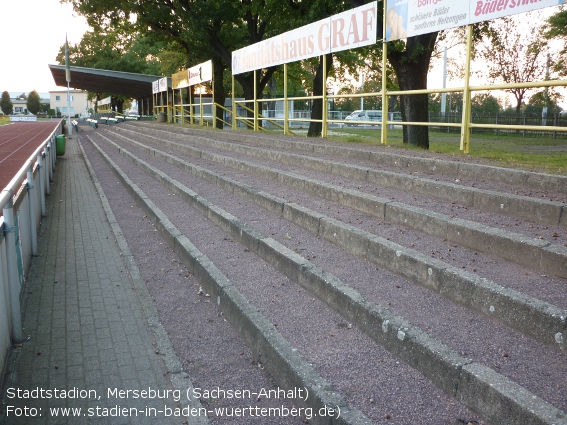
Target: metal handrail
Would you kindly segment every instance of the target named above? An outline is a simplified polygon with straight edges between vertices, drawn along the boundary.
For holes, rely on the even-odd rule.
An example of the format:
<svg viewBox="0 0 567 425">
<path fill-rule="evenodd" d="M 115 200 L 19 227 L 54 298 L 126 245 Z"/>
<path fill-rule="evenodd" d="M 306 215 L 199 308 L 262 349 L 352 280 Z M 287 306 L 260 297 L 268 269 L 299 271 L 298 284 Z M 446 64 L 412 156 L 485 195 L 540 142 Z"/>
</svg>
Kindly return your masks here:
<svg viewBox="0 0 567 425">
<path fill-rule="evenodd" d="M 26 177 L 29 169 L 34 166 L 38 156 L 46 147 L 50 140 L 58 130 L 56 128 L 48 137 L 33 153 L 18 171 L 8 184 L 0 193 L 0 209 L 3 209 L 20 188 L 23 181 Z"/>
</svg>

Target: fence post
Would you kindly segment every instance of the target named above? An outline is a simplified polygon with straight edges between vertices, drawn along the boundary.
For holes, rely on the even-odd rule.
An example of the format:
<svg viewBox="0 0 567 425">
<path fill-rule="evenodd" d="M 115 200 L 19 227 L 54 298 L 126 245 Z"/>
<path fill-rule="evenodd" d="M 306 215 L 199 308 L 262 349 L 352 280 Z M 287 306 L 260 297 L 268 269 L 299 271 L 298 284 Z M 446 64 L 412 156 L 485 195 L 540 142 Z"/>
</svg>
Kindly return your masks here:
<svg viewBox="0 0 567 425">
<path fill-rule="evenodd" d="M 52 181 L 54 179 L 54 175 L 56 168 L 57 157 L 56 152 L 56 137 L 57 136 L 53 135 L 50 142 L 51 149 L 53 153 L 56 153 L 51 156 L 51 177 Z"/>
<path fill-rule="evenodd" d="M 288 135 L 290 134 L 289 125 L 289 115 L 288 92 L 288 65 L 286 62 L 284 65 L 284 134 Z"/>
<path fill-rule="evenodd" d="M 13 206 L 13 200 L 11 195 L 10 199 L 3 209 L 6 250 L 7 267 L 9 294 L 12 329 L 12 336 L 15 342 L 21 342 L 23 339 L 23 332 L 22 328 L 20 300 L 21 287 L 19 277 L 16 249 L 15 224 Z"/>
<path fill-rule="evenodd" d="M 40 153 L 37 157 L 38 169 L 38 182 L 40 194 L 40 197 L 41 213 L 44 218 L 47 214 L 46 213 L 46 202 L 45 198 L 44 179 L 42 175 L 43 161 L 42 155 Z"/>
<path fill-rule="evenodd" d="M 231 72 L 231 82 L 232 86 L 231 95 L 231 116 L 232 130 L 236 130 L 237 129 L 236 124 L 236 113 L 235 96 L 234 92 L 235 80 L 234 76 Z"/>
<path fill-rule="evenodd" d="M 382 102 L 382 114 L 381 137 L 381 144 L 386 145 L 388 141 L 388 125 L 385 125 L 385 120 L 388 120 L 389 117 L 387 89 L 387 73 L 383 71 L 382 76 L 381 98 Z M 382 69 L 385 70 L 387 69 L 387 49 L 386 26 L 385 24 L 383 29 L 382 58 Z M 386 22 L 386 13 L 387 15 L 386 7 L 384 7 L 384 22 Z"/>
<path fill-rule="evenodd" d="M 465 70 L 465 77 L 463 93 L 463 110 L 462 117 L 461 138 L 460 149 L 465 153 L 469 153 L 470 145 L 470 133 L 471 111 L 471 98 L 470 83 L 472 47 L 472 25 L 467 25 L 467 52 Z"/>
<path fill-rule="evenodd" d="M 253 108 L 254 114 L 254 132 L 258 132 L 259 130 L 259 114 L 258 110 L 257 89 L 257 71 L 255 68 L 254 73 L 254 110 Z"/>
<path fill-rule="evenodd" d="M 327 56 L 328 55 L 324 54 L 322 59 L 323 63 L 323 77 L 322 86 L 323 84 L 322 91 L 323 96 L 322 103 L 322 137 L 325 138 L 327 137 L 328 113 L 327 90 L 327 68 L 326 70 L 327 64 Z"/>
<path fill-rule="evenodd" d="M 31 247 L 32 255 L 35 256 L 38 254 L 37 229 L 36 221 L 35 216 L 36 211 L 35 198 L 35 190 L 33 175 L 33 164 L 27 172 L 27 187 L 28 195 L 29 215 L 30 227 Z"/>
<path fill-rule="evenodd" d="M 495 124 L 498 125 L 499 120 L 499 116 L 498 112 L 496 113 Z M 496 127 L 495 134 L 498 136 L 499 129 L 497 128 Z"/>
<path fill-rule="evenodd" d="M 50 186 L 49 171 L 49 167 L 47 166 L 49 159 L 49 151 L 47 147 L 46 145 L 46 149 L 45 147 L 42 155 L 44 159 L 44 165 L 43 169 L 44 175 L 44 179 L 46 186 L 46 194 L 50 196 Z"/>
</svg>

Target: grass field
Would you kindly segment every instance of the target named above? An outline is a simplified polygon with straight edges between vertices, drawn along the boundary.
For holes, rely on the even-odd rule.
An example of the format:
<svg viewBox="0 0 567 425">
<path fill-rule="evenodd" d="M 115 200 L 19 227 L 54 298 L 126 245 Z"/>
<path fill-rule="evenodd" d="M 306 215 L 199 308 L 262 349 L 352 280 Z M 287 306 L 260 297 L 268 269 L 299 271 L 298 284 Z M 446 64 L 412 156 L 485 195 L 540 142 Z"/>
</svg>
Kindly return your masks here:
<svg viewBox="0 0 567 425">
<path fill-rule="evenodd" d="M 456 155 L 487 160 L 495 165 L 563 175 L 567 175 L 567 139 L 563 137 L 555 139 L 551 137 L 522 137 L 518 135 L 503 135 L 475 134 L 471 135 L 470 150 L 469 154 L 464 154 L 460 149 L 460 135 L 434 131 L 430 131 L 430 152 Z M 361 144 L 380 144 L 380 131 L 375 129 L 345 128 L 343 129 L 334 129 L 329 137 L 330 140 Z M 415 149 L 403 143 L 401 130 L 389 130 L 388 135 L 388 146 L 409 150 Z"/>
</svg>

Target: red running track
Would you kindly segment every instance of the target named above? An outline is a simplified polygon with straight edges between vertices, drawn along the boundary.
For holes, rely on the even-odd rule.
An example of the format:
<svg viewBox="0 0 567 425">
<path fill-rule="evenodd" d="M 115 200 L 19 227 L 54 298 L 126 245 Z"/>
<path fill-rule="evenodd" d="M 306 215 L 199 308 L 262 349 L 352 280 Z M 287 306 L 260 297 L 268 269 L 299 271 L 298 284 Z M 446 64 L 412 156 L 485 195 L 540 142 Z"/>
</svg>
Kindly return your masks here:
<svg viewBox="0 0 567 425">
<path fill-rule="evenodd" d="M 60 123 L 58 120 L 51 122 L 16 122 L 9 124 L 0 126 L 0 190 L 4 189 L 15 175 L 37 148 L 50 136 Z"/>
</svg>

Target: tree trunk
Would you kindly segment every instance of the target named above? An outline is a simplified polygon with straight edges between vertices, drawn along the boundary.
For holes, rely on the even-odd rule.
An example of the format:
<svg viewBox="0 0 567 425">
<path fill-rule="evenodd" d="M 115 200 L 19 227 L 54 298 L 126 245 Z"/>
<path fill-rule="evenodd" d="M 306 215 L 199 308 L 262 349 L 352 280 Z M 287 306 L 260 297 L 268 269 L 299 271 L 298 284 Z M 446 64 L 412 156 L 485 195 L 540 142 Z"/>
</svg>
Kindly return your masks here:
<svg viewBox="0 0 567 425">
<path fill-rule="evenodd" d="M 319 61 L 314 79 L 313 88 L 313 92 L 314 96 L 322 96 L 326 88 L 326 80 L 323 81 L 324 72 L 323 67 L 323 56 L 320 56 Z M 323 113 L 326 113 L 326 105 L 323 105 L 323 99 L 319 98 L 320 99 L 314 99 L 311 114 L 311 119 L 316 120 L 322 120 L 323 116 Z M 320 137 L 322 133 L 322 122 L 310 122 L 307 137 Z M 330 71 L 332 64 L 332 54 L 327 54 L 326 65 L 326 75 Z"/>
<path fill-rule="evenodd" d="M 213 60 L 213 70 L 214 74 L 213 87 L 213 96 L 217 104 L 224 105 L 226 94 L 224 87 L 223 74 L 226 67 L 221 59 L 215 57 Z M 224 129 L 224 124 L 222 120 L 224 116 L 222 108 L 216 107 L 216 129 Z"/>
<path fill-rule="evenodd" d="M 400 90 L 414 90 L 427 88 L 427 75 L 431 56 L 437 36 L 437 32 L 425 34 L 408 38 L 405 52 L 390 51 L 387 56 L 397 75 Z M 409 122 L 428 122 L 428 94 L 406 95 L 400 96 L 402 120 Z M 429 149 L 428 126 L 406 125 L 403 128 L 403 142 L 424 149 Z"/>
</svg>

